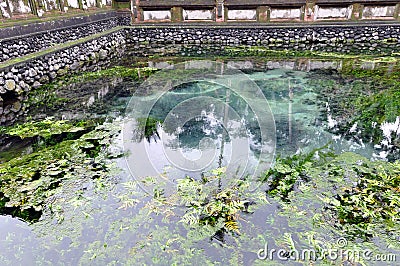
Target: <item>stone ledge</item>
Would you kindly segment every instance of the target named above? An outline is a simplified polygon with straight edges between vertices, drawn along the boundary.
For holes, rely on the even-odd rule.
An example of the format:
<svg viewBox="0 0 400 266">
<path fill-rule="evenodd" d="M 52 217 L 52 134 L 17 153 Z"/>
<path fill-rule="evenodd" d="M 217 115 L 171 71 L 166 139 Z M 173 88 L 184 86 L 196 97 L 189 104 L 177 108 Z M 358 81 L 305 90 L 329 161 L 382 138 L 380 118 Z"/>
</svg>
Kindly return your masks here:
<svg viewBox="0 0 400 266">
<path fill-rule="evenodd" d="M 334 21 L 336 22 L 329 21 L 307 22 L 298 23 L 288 22 L 269 23 L 247 22 L 234 22 L 236 21 L 222 23 L 196 22 L 172 23 L 148 23 L 134 24 L 134 26 L 128 26 L 128 28 L 251 28 L 298 28 L 321 27 L 339 27 L 354 26 L 358 27 L 373 26 L 400 26 L 400 22 L 394 21 L 369 20 L 367 21 Z"/>
<path fill-rule="evenodd" d="M 49 21 L 39 21 L 32 23 L 24 25 L 18 25 L 2 28 L 0 28 L 0 40 L 10 39 L 15 37 L 18 38 L 24 35 L 33 34 L 48 31 L 63 29 L 87 24 L 108 19 L 115 17 L 118 17 L 122 15 L 129 16 L 130 13 L 123 13 L 113 10 L 111 11 L 101 12 L 92 14 L 88 14 L 84 15 L 57 19 Z"/>
</svg>

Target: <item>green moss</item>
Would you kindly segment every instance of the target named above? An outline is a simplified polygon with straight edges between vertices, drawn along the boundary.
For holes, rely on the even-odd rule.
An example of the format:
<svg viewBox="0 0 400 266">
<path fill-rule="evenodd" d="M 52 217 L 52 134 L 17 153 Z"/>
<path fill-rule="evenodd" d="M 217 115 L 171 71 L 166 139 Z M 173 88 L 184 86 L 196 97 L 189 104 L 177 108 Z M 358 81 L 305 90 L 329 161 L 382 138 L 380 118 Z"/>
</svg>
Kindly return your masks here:
<svg viewBox="0 0 400 266">
<path fill-rule="evenodd" d="M 30 92 L 29 96 L 26 102 L 29 106 L 34 108 L 37 109 L 43 106 L 45 106 L 51 109 L 51 108 L 60 106 L 65 104 L 69 102 L 70 98 L 61 97 L 57 96 L 56 92 L 54 91 L 58 88 L 57 87 L 55 83 L 51 83 L 42 86 L 31 91 Z"/>
<path fill-rule="evenodd" d="M 91 178 L 97 178 L 107 173 L 107 168 L 103 150 L 109 145 L 112 136 L 117 133 L 116 129 L 108 128 L 105 126 L 98 126 L 95 130 L 85 134 L 75 140 L 66 140 L 51 146 L 43 148 L 35 152 L 15 158 L 0 165 L 0 212 L 20 217 L 29 221 L 34 221 L 38 219 L 48 199 L 57 192 L 64 179 L 68 179 L 80 177 Z M 40 127 L 37 132 L 25 131 L 22 126 L 10 131 L 21 136 L 34 136 L 38 134 L 46 135 L 55 133 L 48 130 L 51 127 L 48 120 L 43 123 L 31 123 L 30 129 Z M 63 130 L 76 130 L 80 127 L 73 127 L 66 123 L 62 122 L 57 124 L 56 129 L 60 132 Z"/>
<path fill-rule="evenodd" d="M 107 78 L 116 77 L 127 78 L 133 80 L 137 80 L 149 77 L 154 72 L 159 70 L 155 68 L 146 67 L 138 68 L 132 68 L 121 66 L 116 66 L 109 68 L 93 72 L 87 72 L 69 77 L 63 79 L 63 84 L 87 81 L 90 80 L 94 80 L 102 78 Z"/>
<path fill-rule="evenodd" d="M 366 59 L 379 58 L 382 56 L 380 55 L 352 54 L 350 53 L 326 52 L 306 50 L 302 51 L 288 49 L 282 50 L 272 49 L 268 47 L 258 46 L 237 46 L 233 47 L 225 47 L 224 50 L 229 56 L 266 56 L 274 58 L 280 58 L 303 57 L 310 58 L 333 59 L 359 59 L 361 58 Z M 389 59 L 395 61 L 398 59 L 392 58 Z M 386 56 L 383 60 L 389 60 Z"/>
<path fill-rule="evenodd" d="M 17 136 L 22 139 L 27 138 L 31 138 L 37 136 L 45 138 L 55 135 L 68 132 L 71 133 L 85 130 L 88 127 L 93 125 L 93 121 L 87 121 L 71 122 L 67 120 L 62 120 L 56 121 L 49 117 L 44 120 L 37 122 L 27 122 L 22 124 L 18 124 L 10 127 L 2 127 L 0 130 L 0 134 L 6 134 L 12 136 Z"/>
</svg>

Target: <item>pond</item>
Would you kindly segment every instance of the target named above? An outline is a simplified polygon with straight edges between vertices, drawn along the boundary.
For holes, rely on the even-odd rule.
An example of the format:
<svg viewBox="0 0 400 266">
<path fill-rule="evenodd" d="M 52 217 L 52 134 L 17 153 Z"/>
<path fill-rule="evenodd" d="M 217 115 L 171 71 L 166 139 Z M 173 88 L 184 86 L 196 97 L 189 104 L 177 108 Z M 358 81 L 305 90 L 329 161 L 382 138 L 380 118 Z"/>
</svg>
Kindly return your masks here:
<svg viewBox="0 0 400 266">
<path fill-rule="evenodd" d="M 387 48 L 368 55 L 323 53 L 291 56 L 287 50 L 241 47 L 218 49 L 214 47 L 177 47 L 173 48 L 147 47 L 140 55 L 133 46 L 130 54 L 115 66 L 97 73 L 85 73 L 56 81 L 32 92 L 25 103 L 27 112 L 18 122 L 1 128 L 0 169 L 1 184 L 0 219 L 0 259 L 5 265 L 22 264 L 123 265 L 149 264 L 153 265 L 188 264 L 279 265 L 283 263 L 293 265 L 357 263 L 369 265 L 400 259 L 399 230 L 400 193 L 400 166 L 399 162 L 400 132 L 399 57 Z"/>
</svg>

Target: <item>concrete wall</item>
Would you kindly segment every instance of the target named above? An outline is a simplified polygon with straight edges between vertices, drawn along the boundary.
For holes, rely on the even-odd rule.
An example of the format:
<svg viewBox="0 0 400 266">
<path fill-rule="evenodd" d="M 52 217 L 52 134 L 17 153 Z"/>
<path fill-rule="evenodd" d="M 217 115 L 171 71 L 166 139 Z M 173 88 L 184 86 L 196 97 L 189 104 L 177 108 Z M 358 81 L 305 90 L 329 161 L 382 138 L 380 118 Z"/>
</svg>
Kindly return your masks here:
<svg viewBox="0 0 400 266">
<path fill-rule="evenodd" d="M 170 21 L 171 19 L 171 11 L 169 10 L 144 10 L 143 13 L 145 22 L 146 21 Z"/>
<path fill-rule="evenodd" d="M 314 20 L 318 20 L 337 19 L 351 19 L 353 8 L 352 6 L 344 7 L 333 7 L 321 6 L 316 5 L 314 9 Z"/>
<path fill-rule="evenodd" d="M 50 31 L 57 30 L 63 28 L 72 27 L 104 20 L 111 19 L 117 17 L 119 18 L 121 25 L 129 25 L 129 21 L 130 14 L 125 12 L 105 11 L 106 12 L 93 13 L 95 14 L 77 16 L 50 21 L 44 21 L 32 22 L 28 24 L 19 25 L 19 24 L 9 27 L 4 27 L 0 28 L 0 43 L 6 39 L 17 37 L 24 37 L 21 35 L 33 34 L 46 31 Z"/>
<path fill-rule="evenodd" d="M 0 18 L 9 18 L 13 16 L 27 15 L 31 14 L 41 16 L 50 11 L 68 12 L 72 9 L 80 9 L 85 10 L 97 7 L 104 7 L 109 6 L 129 8 L 132 4 L 132 15 L 137 18 L 136 22 L 149 21 L 163 21 L 212 20 L 223 21 L 246 20 L 250 21 L 257 20 L 260 22 L 288 20 L 305 20 L 309 21 L 335 19 L 399 19 L 400 2 L 397 0 L 342 0 L 287 0 L 283 1 L 269 0 L 156 0 L 133 0 L 125 2 L 121 0 L 33 0 L 0 0 Z M 254 10 L 261 9 L 265 9 L 265 16 L 254 16 Z M 222 9 L 222 13 L 219 17 L 217 12 Z M 310 15 L 304 17 L 304 10 Z M 175 7 L 175 19 L 172 11 Z M 35 6 L 30 6 L 31 1 Z M 165 14 L 170 10 L 171 14 Z M 133 13 L 139 13 L 139 17 Z"/>
<path fill-rule="evenodd" d="M 393 18 L 394 14 L 395 14 L 396 6 L 394 5 L 390 6 L 366 6 L 363 8 L 362 17 L 363 19 L 380 18 Z"/>
<path fill-rule="evenodd" d="M 208 9 L 210 10 L 191 10 L 183 9 L 183 18 L 185 21 L 190 20 L 213 20 L 214 16 L 214 10 Z"/>
<path fill-rule="evenodd" d="M 257 18 L 256 13 L 256 9 L 241 10 L 237 10 L 233 9 L 234 10 L 228 9 L 227 15 L 228 20 L 256 20 Z"/>
<path fill-rule="evenodd" d="M 299 7 L 297 8 L 288 8 L 284 9 L 280 8 L 272 8 L 270 18 L 273 20 L 297 20 L 295 19 L 299 20 L 301 15 L 301 8 Z"/>
</svg>

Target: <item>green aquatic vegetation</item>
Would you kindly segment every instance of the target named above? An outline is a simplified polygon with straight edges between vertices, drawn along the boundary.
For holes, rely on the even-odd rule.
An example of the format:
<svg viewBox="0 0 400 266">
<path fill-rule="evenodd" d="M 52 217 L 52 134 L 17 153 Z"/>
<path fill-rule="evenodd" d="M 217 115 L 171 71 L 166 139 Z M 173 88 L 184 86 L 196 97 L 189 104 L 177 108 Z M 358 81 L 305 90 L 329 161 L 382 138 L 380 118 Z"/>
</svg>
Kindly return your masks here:
<svg viewBox="0 0 400 266">
<path fill-rule="evenodd" d="M 317 206 L 313 218 L 314 222 L 320 226 L 327 226 L 333 229 L 345 232 L 352 237 L 366 237 L 373 236 L 380 232 L 397 230 L 400 226 L 400 165 L 398 161 L 392 163 L 379 161 L 373 162 L 362 156 L 348 152 L 337 155 L 327 152 L 320 150 L 317 157 L 329 158 L 329 160 L 316 159 L 312 153 L 305 155 L 297 155 L 278 160 L 275 166 L 267 172 L 263 180 L 268 182 L 269 186 L 267 192 L 271 195 L 278 195 L 292 212 L 294 207 L 292 203 L 297 205 L 299 201 L 296 197 L 306 198 L 309 206 Z M 296 183 L 297 189 L 293 190 Z"/>
<path fill-rule="evenodd" d="M 398 60 L 395 53 L 390 53 L 391 57 L 383 57 L 380 55 L 374 55 L 341 53 L 331 52 L 315 51 L 307 50 L 301 51 L 293 50 L 289 49 L 281 50 L 274 49 L 270 47 L 256 46 L 237 46 L 233 47 L 225 47 L 224 50 L 229 56 L 263 56 L 283 58 L 290 57 L 305 57 L 327 59 L 365 59 L 387 61 L 394 62 Z"/>
<path fill-rule="evenodd" d="M 211 186 L 206 184 L 224 177 L 225 168 L 219 168 L 212 171 L 213 176 L 205 177 L 200 181 L 188 177 L 178 181 L 178 194 L 181 198 L 181 203 L 185 205 L 188 209 L 181 221 L 189 225 L 194 225 L 198 224 L 202 225 L 221 226 L 218 230 L 222 230 L 239 233 L 239 226 L 238 221 L 240 212 L 245 211 L 249 202 L 248 200 L 241 198 L 240 187 L 244 185 L 244 183 L 240 181 L 232 187 L 227 187 L 222 189 L 217 186 Z"/>
<path fill-rule="evenodd" d="M 47 106 L 45 107 L 52 108 L 57 107 L 66 104 L 70 101 L 70 99 L 65 97 L 59 97 L 56 92 L 57 87 L 54 82 L 49 84 L 42 85 L 42 86 L 31 91 L 27 100 L 28 105 L 31 107 L 38 108 L 42 106 Z"/>
<path fill-rule="evenodd" d="M 239 234 L 239 225 L 240 213 L 247 212 L 251 201 L 244 195 L 244 191 L 248 186 L 247 182 L 242 180 L 222 188 L 220 184 L 220 179 L 225 177 L 225 168 L 219 168 L 212 171 L 211 175 L 205 176 L 200 180 L 196 180 L 190 177 L 177 180 L 176 192 L 167 197 L 164 194 L 164 190 L 157 187 L 153 189 L 153 195 L 154 201 L 146 205 L 150 212 L 164 215 L 163 221 L 167 221 L 172 217 L 176 216 L 180 217 L 179 222 L 188 227 L 190 235 L 199 240 L 212 237 L 216 234 L 228 232 Z M 185 206 L 185 212 L 182 214 L 172 206 L 176 204 Z M 161 184 L 154 179 L 148 179 L 145 183 L 154 183 Z"/>
<path fill-rule="evenodd" d="M 400 162 L 398 161 L 392 163 L 372 162 L 363 157 L 354 155 L 349 153 L 345 153 L 335 159 L 332 163 L 325 166 L 324 173 L 328 175 L 334 175 L 338 178 L 349 178 L 353 181 L 346 186 L 340 187 L 333 198 L 325 198 L 326 207 L 330 212 L 338 221 L 337 226 L 350 232 L 365 236 L 372 236 L 377 228 L 382 227 L 390 231 L 400 226 Z"/>
<path fill-rule="evenodd" d="M 392 54 L 393 56 L 376 57 L 372 58 L 360 58 L 360 62 L 377 63 L 394 63 L 398 62 L 399 58 L 398 58 Z"/>
<path fill-rule="evenodd" d="M 137 121 L 138 124 L 135 130 L 136 136 L 139 141 L 145 138 L 150 142 L 150 139 L 153 137 L 155 140 L 160 139 L 159 133 L 158 132 L 158 128 L 162 122 L 160 119 L 158 119 L 148 116 L 150 117 L 142 118 L 138 118 Z"/>
<path fill-rule="evenodd" d="M 280 206 L 276 210 L 264 200 L 248 207 L 253 207 L 249 212 L 239 211 L 240 234 L 230 232 L 220 233 L 217 228 L 224 228 L 224 219 L 219 219 L 215 226 L 199 223 L 198 219 L 192 224 L 182 220 L 185 214 L 191 211 L 190 207 L 180 206 L 180 203 L 190 202 L 198 196 L 198 184 L 216 189 L 218 186 L 215 179 L 217 172 L 209 174 L 195 183 L 188 181 L 187 193 L 175 192 L 169 196 L 151 192 L 161 191 L 165 184 L 157 187 L 147 195 L 138 187 L 142 184 L 161 184 L 157 178 L 148 178 L 142 181 L 129 181 L 121 184 L 123 189 L 111 189 L 106 199 L 107 203 L 114 197 L 119 199 L 120 208 L 115 204 L 105 204 L 103 208 L 93 208 L 98 199 L 71 198 L 64 202 L 65 220 L 56 225 L 50 221 L 40 221 L 47 224 L 39 229 L 40 233 L 54 234 L 52 242 L 44 243 L 52 250 L 61 245 L 63 238 L 57 238 L 61 232 L 64 239 L 73 242 L 67 249 L 56 249 L 57 253 L 81 251 L 80 264 L 103 264 L 125 261 L 129 264 L 148 264 L 162 265 L 187 264 L 194 261 L 211 264 L 219 257 L 222 264 L 231 265 L 243 265 L 243 254 L 247 254 L 248 264 L 264 265 L 273 261 L 257 260 L 257 251 L 267 243 L 269 248 L 284 248 L 289 252 L 295 249 L 299 251 L 312 248 L 318 252 L 326 249 L 373 250 L 375 254 L 383 252 L 375 247 L 373 243 L 354 240 L 341 230 L 333 227 L 337 221 L 328 222 L 324 205 L 320 198 L 335 195 L 336 190 L 327 188 L 336 186 L 343 187 L 350 182 L 335 174 L 325 176 L 322 168 L 316 167 L 308 171 L 313 178 L 310 182 L 301 184 L 296 191 L 289 193 L 290 201 L 286 202 L 275 199 Z M 292 262 L 296 265 L 316 263 L 323 265 L 355 263 L 351 258 L 339 256 L 336 260 L 325 259 L 317 262 L 310 260 Z M 352 154 L 344 154 L 339 161 L 332 161 L 337 171 L 348 161 L 354 163 L 359 160 L 359 156 Z M 239 198 L 249 201 L 254 200 L 256 193 L 242 193 Z M 336 245 L 338 237 L 346 237 L 349 244 L 345 247 Z M 82 235 L 88 233 L 90 237 L 82 239 Z M 261 191 L 260 196 L 266 196 L 265 192 Z M 104 217 L 100 222 L 96 217 Z M 210 257 L 209 253 L 216 254 Z"/>
<path fill-rule="evenodd" d="M 55 194 L 66 177 L 74 173 L 78 176 L 93 178 L 97 178 L 104 174 L 107 170 L 106 159 L 108 155 L 104 150 L 110 144 L 112 136 L 116 134 L 116 129 L 101 125 L 94 130 L 81 136 L 81 137 L 75 140 L 65 140 L 55 145 L 44 148 L 30 154 L 20 156 L 0 165 L 0 208 L 2 213 L 6 213 L 17 216 L 29 221 L 36 221 L 40 216 L 48 198 Z"/>
<path fill-rule="evenodd" d="M 361 160 L 357 155 L 342 155 L 328 163 L 319 161 L 315 162 L 314 157 L 305 160 L 306 154 L 301 158 L 280 158 L 281 169 L 276 174 L 289 182 L 276 190 L 276 196 L 285 195 L 288 200 L 281 201 L 280 197 L 274 197 L 271 201 L 278 202 L 280 208 L 276 212 L 269 210 L 272 205 L 263 204 L 251 205 L 254 195 L 242 194 L 241 190 L 247 186 L 245 180 L 236 191 L 236 186 L 222 187 L 219 194 L 216 174 L 208 176 L 203 180 L 183 179 L 177 183 L 185 183 L 186 194 L 179 190 L 171 197 L 166 197 L 161 185 L 150 191 L 152 204 L 143 208 L 147 199 L 140 195 L 141 189 L 135 188 L 139 192 L 128 195 L 122 194 L 120 190 L 110 190 L 105 204 L 91 194 L 90 187 L 75 197 L 69 197 L 57 190 L 52 198 L 57 201 L 60 197 L 67 198 L 61 207 L 55 204 L 51 208 L 52 217 L 40 229 L 39 235 L 44 235 L 45 250 L 51 251 L 65 258 L 69 254 L 82 254 L 78 264 L 117 264 L 128 259 L 130 264 L 188 264 L 192 262 L 213 264 L 219 256 L 223 264 L 239 265 L 245 263 L 259 265 L 274 262 L 258 261 L 256 252 L 268 241 L 271 246 L 284 247 L 290 250 L 309 246 L 321 249 L 325 247 L 339 248 L 332 244 L 338 236 L 357 235 L 359 224 L 344 222 L 341 225 L 336 207 L 329 199 L 339 200 L 338 192 L 348 193 L 342 189 L 354 187 L 359 175 L 348 169 L 347 165 L 358 168 Z M 58 186 L 65 189 L 65 180 L 75 184 L 77 176 L 90 180 L 104 172 L 104 168 L 109 169 L 98 159 L 88 158 L 94 156 L 101 157 L 104 150 L 100 144 L 102 138 L 100 134 L 109 134 L 104 131 L 88 135 L 80 150 L 86 157 L 70 171 L 61 177 L 63 183 Z M 388 222 L 380 223 L 379 219 L 371 218 L 367 229 L 381 239 L 390 237 L 382 233 Z M 210 214 L 225 212 L 229 207 L 234 214 L 240 235 L 225 222 L 228 215 L 221 215 L 217 220 Z M 238 199 L 258 209 L 254 216 L 241 207 L 248 205 L 229 206 L 228 198 Z M 199 186 L 204 192 L 205 199 L 196 200 L 198 204 L 193 206 L 189 203 L 197 199 Z M 396 242 L 396 220 L 391 226 L 392 247 Z M 187 207 L 168 205 L 172 197 L 176 197 L 178 202 L 183 202 Z M 221 231 L 226 234 L 225 241 L 217 242 L 209 238 L 216 236 L 220 237 Z M 370 248 L 371 242 L 359 241 L 360 249 Z M 95 171 L 91 171 L 92 162 L 96 163 L 99 169 Z M 155 119 L 148 124 L 151 128 L 157 123 Z M 299 262 L 294 263 L 312 264 L 317 262 Z M 113 196 L 121 200 L 113 203 Z M 54 242 L 47 242 L 48 238 L 55 238 Z M 147 121 L 143 119 L 143 123 L 146 128 Z M 342 263 L 340 259 L 332 263 Z M 298 177 L 292 180 L 291 174 Z M 363 167 L 368 167 L 368 160 Z"/>
<path fill-rule="evenodd" d="M 399 72 L 399 66 L 396 64 L 400 59 L 398 56 L 394 57 L 387 57 L 365 58 L 360 58 L 359 62 L 350 60 L 346 60 L 343 65 L 342 69 L 340 71 L 341 75 L 347 78 L 365 78 L 371 80 L 388 83 L 399 82 L 400 75 Z M 367 69 L 363 68 L 360 62 L 373 63 L 377 63 L 373 69 Z M 390 65 L 391 69 L 388 69 Z M 378 60 L 378 62 L 373 60 Z"/>
<path fill-rule="evenodd" d="M 400 92 L 398 86 L 394 86 L 383 90 L 363 98 L 357 98 L 354 102 L 355 109 L 357 113 L 350 122 L 352 124 L 357 123 L 362 130 L 362 134 L 370 139 L 375 143 L 380 143 L 384 136 L 380 127 L 385 122 L 395 122 L 400 115 Z M 400 147 L 399 138 L 395 133 L 390 140 L 396 147 Z"/>
<path fill-rule="evenodd" d="M 197 180 L 188 176 L 182 179 L 178 179 L 172 193 L 167 196 L 164 191 L 165 182 L 168 174 L 165 173 L 158 177 L 148 177 L 140 182 L 140 186 L 144 186 L 147 191 L 152 191 L 152 200 L 146 204 L 145 209 L 148 209 L 148 215 L 154 214 L 163 216 L 162 221 L 166 223 L 177 218 L 189 231 L 188 233 L 199 240 L 212 237 L 218 234 L 232 233 L 236 235 L 240 233 L 240 225 L 241 215 L 251 212 L 252 206 L 261 203 L 268 203 L 264 192 L 247 192 L 251 182 L 244 180 L 235 180 L 227 181 L 226 172 L 226 168 L 218 168 L 204 174 L 201 179 Z M 136 198 L 136 192 L 117 197 L 121 200 L 121 209 L 134 208 L 141 200 Z M 130 191 L 136 191 L 138 184 L 129 182 L 123 185 Z M 185 208 L 177 208 L 177 206 L 184 206 Z"/>
<path fill-rule="evenodd" d="M 382 89 L 366 97 L 361 98 L 357 98 L 355 104 L 357 110 L 362 112 L 360 115 L 360 120 L 364 122 L 368 122 L 372 121 L 380 124 L 385 121 L 393 122 L 400 114 L 400 90 L 399 92 L 400 84 L 400 79 L 397 81 L 391 81 L 393 82 L 386 81 L 378 83 L 378 87 Z"/>
<path fill-rule="evenodd" d="M 400 229 L 399 178 L 399 162 L 392 163 L 379 161 L 373 162 L 362 156 L 348 151 L 334 156 L 322 163 L 313 162 L 313 166 L 306 169 L 302 174 L 307 177 L 307 181 L 298 182 L 295 189 L 288 193 L 287 200 L 279 200 L 280 210 L 267 226 L 279 227 L 287 221 L 284 232 L 291 232 L 291 240 L 286 236 L 274 238 L 279 246 L 287 247 L 288 251 L 293 250 L 293 245 L 299 250 L 312 248 L 318 253 L 325 249 L 345 249 L 355 253 L 367 249 L 375 253 L 398 253 L 400 249 L 398 242 Z M 358 263 L 367 265 L 363 257 L 350 257 L 343 256 L 334 261 L 338 263 L 347 262 L 358 265 Z M 339 238 L 346 239 L 345 246 L 338 246 Z M 320 261 L 331 266 L 332 261 L 327 258 Z"/>
<path fill-rule="evenodd" d="M 147 78 L 158 70 L 157 68 L 143 67 L 135 67 L 115 66 L 109 68 L 92 72 L 85 72 L 78 74 L 58 78 L 51 82 L 34 89 L 30 92 L 28 100 L 29 106 L 36 107 L 36 108 L 44 106 L 48 108 L 52 108 L 68 104 L 72 101 L 69 96 L 60 97 L 56 90 L 63 86 L 76 83 L 80 83 L 99 80 L 100 79 L 109 79 L 122 78 L 135 81 L 139 81 Z"/>
<path fill-rule="evenodd" d="M 223 218 L 214 225 L 199 223 L 200 219 L 190 220 L 183 220 L 184 216 L 191 211 L 190 207 L 181 207 L 176 204 L 194 201 L 204 185 L 213 185 L 214 189 L 218 188 L 212 174 L 196 182 L 183 179 L 177 183 L 189 183 L 182 191 L 170 196 L 151 195 L 151 203 L 146 204 L 146 200 L 140 195 L 141 191 L 138 187 L 138 182 L 132 181 L 123 184 L 129 191 L 127 197 L 121 197 L 121 208 L 114 210 L 115 206 L 106 206 L 114 216 L 119 211 L 124 215 L 122 219 L 113 220 L 107 216 L 106 229 L 98 225 L 98 221 L 89 218 L 84 221 L 93 225 L 91 232 L 97 236 L 85 248 L 85 253 L 81 260 L 90 263 L 105 263 L 112 260 L 127 259 L 131 264 L 150 263 L 158 265 L 186 263 L 194 260 L 212 263 L 212 259 L 207 255 L 212 252 L 227 264 L 240 264 L 243 260 L 243 253 L 249 254 L 249 264 L 262 265 L 269 262 L 257 259 L 257 251 L 268 242 L 270 248 L 276 247 L 285 249 L 289 252 L 295 249 L 300 252 L 305 249 L 315 249 L 317 257 L 321 255 L 324 249 L 342 249 L 360 251 L 367 249 L 373 250 L 375 254 L 383 252 L 368 242 L 354 240 L 341 230 L 331 227 L 336 221 L 330 222 L 324 221 L 327 210 L 323 209 L 324 204 L 319 197 L 335 195 L 336 190 L 327 189 L 336 185 L 340 187 L 349 182 L 336 174 L 324 175 L 322 166 L 308 170 L 314 179 L 300 186 L 297 191 L 289 193 L 291 202 L 277 202 L 281 205 L 278 210 L 278 214 L 270 212 L 259 214 L 252 219 L 252 214 L 240 210 L 240 234 L 232 233 L 223 235 L 216 229 L 225 227 Z M 366 263 L 362 259 L 358 260 L 350 257 L 339 257 L 333 260 L 325 259 L 317 262 L 323 265 L 331 265 L 337 263 Z M 337 171 L 348 161 L 355 163 L 360 157 L 354 154 L 345 154 L 332 161 Z M 253 205 L 257 212 L 268 209 L 267 203 Z M 347 237 L 347 245 L 344 247 L 337 244 L 339 237 Z M 316 262 L 311 259 L 294 263 L 308 265 Z M 154 178 L 148 178 L 145 183 L 160 183 Z M 241 195 L 242 199 L 250 200 L 252 197 Z M 102 234 L 103 230 L 107 230 L 105 238 Z M 314 209 L 318 203 L 320 208 Z M 174 204 L 170 203 L 175 198 Z M 326 162 L 325 166 L 332 162 Z"/>
<path fill-rule="evenodd" d="M 50 147 L 66 140 L 75 140 L 84 134 L 94 129 L 97 124 L 102 123 L 102 119 L 81 120 L 77 121 L 61 120 L 57 120 L 52 117 L 49 117 L 41 121 L 30 121 L 23 123 L 16 124 L 11 126 L 3 127 L 0 130 L 0 136 L 7 141 L 14 143 L 12 147 L 4 149 L 0 154 L 0 162 L 5 162 L 11 160 L 11 159 L 28 153 L 37 152 L 46 147 Z"/>
<path fill-rule="evenodd" d="M 325 79 L 329 72 L 320 71 L 322 74 L 314 73 L 313 78 L 308 78 L 307 85 L 315 89 L 320 91 L 318 99 L 322 107 L 327 104 L 330 109 L 326 108 L 320 113 L 324 115 L 323 119 L 327 119 L 327 114 L 331 116 L 337 123 L 330 131 L 341 134 L 349 138 L 353 138 L 358 142 L 360 138 L 364 142 L 380 143 L 384 137 L 381 126 L 384 122 L 395 122 L 400 113 L 400 92 L 399 94 L 400 79 L 397 68 L 392 69 L 390 73 L 386 67 L 379 68 L 373 71 L 369 70 L 361 70 L 350 65 L 344 64 L 343 70 L 339 73 L 334 71 L 330 71 L 330 79 Z M 398 147 L 398 137 L 394 136 L 391 143 Z"/>
<path fill-rule="evenodd" d="M 95 80 L 100 78 L 115 77 L 128 78 L 132 80 L 137 80 L 149 77 L 152 74 L 159 70 L 155 68 L 146 67 L 138 68 L 133 68 L 121 66 L 116 66 L 102 70 L 100 70 L 93 72 L 85 72 L 85 73 L 67 78 L 64 82 L 72 83 L 90 80 Z"/>
<path fill-rule="evenodd" d="M 232 56 L 258 56 L 281 57 L 292 57 L 307 56 L 307 57 L 312 55 L 311 51 L 306 51 L 284 50 L 276 50 L 265 47 L 249 46 L 237 46 L 235 47 L 225 47 L 224 50 L 227 55 Z"/>
<path fill-rule="evenodd" d="M 294 189 L 296 182 L 309 181 L 308 171 L 335 155 L 331 151 L 326 151 L 327 145 L 321 148 L 315 149 L 307 154 L 298 154 L 283 158 L 277 158 L 275 165 L 267 171 L 260 179 L 261 182 L 267 182 L 269 186 L 267 193 L 273 196 L 279 196 L 281 199 L 286 200 L 288 195 Z"/>
<path fill-rule="evenodd" d="M 32 121 L 7 127 L 2 127 L 0 130 L 0 134 L 6 134 L 12 136 L 17 136 L 22 139 L 27 138 L 31 138 L 37 136 L 45 138 L 52 137 L 50 136 L 55 135 L 70 132 L 68 133 L 72 133 L 84 130 L 90 126 L 93 126 L 93 121 L 83 121 L 73 122 L 66 120 L 55 120 L 51 117 L 47 117 L 47 118 L 41 121 Z"/>
</svg>

